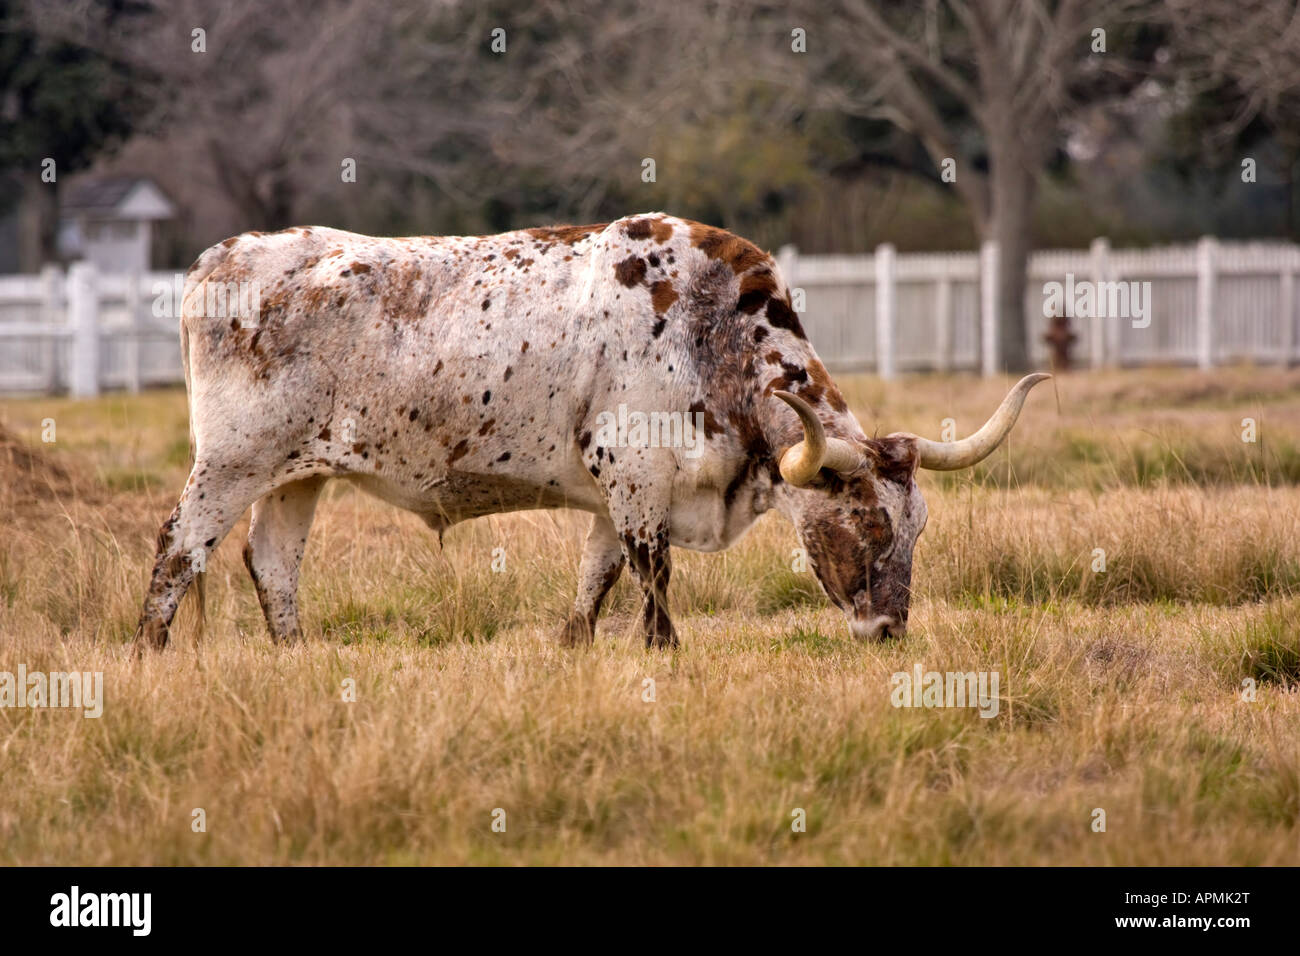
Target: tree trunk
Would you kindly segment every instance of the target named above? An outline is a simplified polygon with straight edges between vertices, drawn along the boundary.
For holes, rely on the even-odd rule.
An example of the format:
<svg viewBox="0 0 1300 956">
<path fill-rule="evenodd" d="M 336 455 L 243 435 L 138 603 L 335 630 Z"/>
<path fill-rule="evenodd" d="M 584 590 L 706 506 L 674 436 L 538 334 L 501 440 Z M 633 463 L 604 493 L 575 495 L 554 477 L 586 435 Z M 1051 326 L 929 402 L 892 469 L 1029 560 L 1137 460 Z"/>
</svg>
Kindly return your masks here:
<svg viewBox="0 0 1300 956">
<path fill-rule="evenodd" d="M 269 186 L 270 194 L 263 205 L 265 226 L 261 227 L 273 232 L 294 226 L 293 214 L 295 202 L 295 190 L 286 176 L 277 176 Z"/>
<path fill-rule="evenodd" d="M 246 165 L 226 150 L 226 144 L 214 138 L 209 140 L 209 155 L 219 182 L 240 216 L 239 229 L 246 230 L 276 231 L 291 226 L 295 197 L 293 186 L 284 173 L 274 173 L 265 178 L 261 172 L 262 164 L 255 163 Z M 267 182 L 266 189 L 259 188 L 259 178 Z M 280 162 L 278 167 L 283 168 L 285 164 Z"/>
<path fill-rule="evenodd" d="M 1029 353 L 1024 306 L 1026 291 L 1028 258 L 1032 250 L 1032 215 L 1036 190 L 1036 176 L 1013 157 L 995 154 L 991 158 L 990 181 L 990 214 L 984 236 L 998 242 L 998 368 L 1003 371 L 1019 372 L 1028 370 Z"/>
<path fill-rule="evenodd" d="M 23 189 L 18 210 L 18 238 L 19 270 L 25 273 L 38 273 L 44 264 L 59 261 L 57 245 L 58 211 L 57 184 L 41 182 L 37 177 L 28 176 Z"/>
<path fill-rule="evenodd" d="M 1292 242 L 1300 241 L 1300 224 L 1297 220 L 1297 202 L 1295 178 L 1294 174 L 1298 159 L 1295 141 L 1288 138 L 1284 150 L 1283 182 L 1286 195 L 1286 209 L 1287 213 L 1286 234 Z"/>
</svg>

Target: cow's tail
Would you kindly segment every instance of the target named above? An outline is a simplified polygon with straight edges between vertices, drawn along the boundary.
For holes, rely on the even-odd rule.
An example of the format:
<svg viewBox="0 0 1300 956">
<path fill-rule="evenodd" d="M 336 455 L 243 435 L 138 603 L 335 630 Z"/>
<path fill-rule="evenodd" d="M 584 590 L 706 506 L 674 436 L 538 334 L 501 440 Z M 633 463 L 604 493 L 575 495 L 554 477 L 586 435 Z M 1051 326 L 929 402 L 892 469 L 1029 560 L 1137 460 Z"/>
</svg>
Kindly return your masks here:
<svg viewBox="0 0 1300 956">
<path fill-rule="evenodd" d="M 181 356 L 189 414 L 189 466 L 192 475 L 196 460 L 195 415 L 189 329 L 187 323 L 187 303 L 193 295 L 203 296 L 206 280 L 228 256 L 232 243 L 231 239 L 206 249 L 190 267 L 185 278 L 179 314 Z M 197 634 L 200 638 L 204 632 L 206 616 L 206 571 L 196 571 L 189 593 L 194 593 L 197 613 Z M 201 305 L 196 314 L 204 314 Z"/>
<path fill-rule="evenodd" d="M 187 397 L 189 446 L 188 451 L 189 473 L 193 472 L 196 459 L 196 449 L 190 361 L 189 334 L 185 321 L 183 304 L 186 297 L 182 296 L 180 323 L 180 341 L 182 365 Z M 205 629 L 206 619 L 206 570 L 200 570 L 195 573 L 191 592 L 194 596 L 197 619 L 197 637 L 202 638 Z M 187 277 L 186 291 L 188 294 L 190 282 Z"/>
</svg>

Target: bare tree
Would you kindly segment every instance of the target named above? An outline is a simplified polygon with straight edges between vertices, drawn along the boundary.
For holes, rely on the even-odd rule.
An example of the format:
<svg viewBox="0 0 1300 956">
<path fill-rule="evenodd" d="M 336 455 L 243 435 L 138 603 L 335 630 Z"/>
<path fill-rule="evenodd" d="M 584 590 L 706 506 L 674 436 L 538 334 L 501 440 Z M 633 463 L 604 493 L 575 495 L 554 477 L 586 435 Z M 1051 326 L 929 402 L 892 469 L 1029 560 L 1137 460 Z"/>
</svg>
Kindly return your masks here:
<svg viewBox="0 0 1300 956">
<path fill-rule="evenodd" d="M 794 89 L 770 83 L 754 53 L 755 26 L 767 15 L 764 6 L 721 0 L 684 6 L 660 0 L 543 0 L 530 4 L 449 4 L 413 18 L 390 58 L 406 68 L 386 75 L 380 105 L 363 118 L 374 161 L 432 178 L 446 193 L 470 200 L 516 201 L 584 221 L 621 202 L 639 209 L 652 202 L 714 208 L 726 220 L 742 218 L 744 181 L 769 173 L 751 159 L 762 154 L 762 131 L 787 127 L 791 116 L 807 105 L 796 100 Z M 644 159 L 657 161 L 654 183 L 642 179 Z"/>
<path fill-rule="evenodd" d="M 952 161 L 953 185 L 968 206 L 982 236 L 998 242 L 998 355 L 1003 368 L 1022 371 L 1029 362 L 1023 303 L 1028 255 L 1032 247 L 1032 217 L 1039 174 L 1061 144 L 1063 125 L 1080 104 L 1146 75 L 1144 70 L 1124 57 L 1114 46 L 1122 32 L 1152 16 L 1153 0 L 928 0 L 918 5 L 885 3 L 880 0 L 838 0 L 805 8 L 822 30 L 808 41 L 827 45 L 826 68 L 813 77 L 820 104 L 852 114 L 889 121 L 918 138 L 936 167 Z"/>
<path fill-rule="evenodd" d="M 270 5 L 256 0 L 229 0 L 218 5 L 195 0 L 147 0 L 108 30 L 97 5 L 84 0 L 45 8 L 37 21 L 48 35 L 66 37 L 132 66 L 136 91 L 152 105 L 145 127 L 159 133 L 180 162 L 219 184 L 248 228 L 278 228 L 289 225 L 301 197 L 338 180 L 345 145 L 352 140 L 357 116 L 367 101 L 367 77 L 381 62 L 381 45 L 389 25 L 386 5 L 358 0 L 293 0 Z"/>
</svg>

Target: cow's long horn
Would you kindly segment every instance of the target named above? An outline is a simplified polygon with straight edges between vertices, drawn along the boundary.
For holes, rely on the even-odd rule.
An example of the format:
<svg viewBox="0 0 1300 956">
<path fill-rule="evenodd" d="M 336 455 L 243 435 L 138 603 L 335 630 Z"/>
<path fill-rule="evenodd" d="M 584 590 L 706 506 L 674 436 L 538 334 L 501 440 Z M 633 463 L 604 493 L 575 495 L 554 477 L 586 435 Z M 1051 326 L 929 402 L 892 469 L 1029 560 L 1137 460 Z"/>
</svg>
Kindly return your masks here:
<svg viewBox="0 0 1300 956">
<path fill-rule="evenodd" d="M 994 414 L 975 434 L 956 442 L 937 442 L 915 436 L 919 467 L 934 470 L 955 470 L 973 466 L 991 454 L 1006 437 L 1015 423 L 1028 393 L 1034 385 L 1052 377 L 1046 373 L 1034 373 L 1024 377 L 1012 388 Z"/>
<path fill-rule="evenodd" d="M 796 487 L 808 484 L 823 467 L 842 472 L 853 471 L 861 462 L 861 455 L 851 443 L 834 437 L 828 438 L 820 420 L 809 404 L 795 394 L 775 390 L 774 395 L 790 406 L 800 418 L 806 437 L 787 450 L 780 459 L 779 468 L 784 481 Z"/>
</svg>

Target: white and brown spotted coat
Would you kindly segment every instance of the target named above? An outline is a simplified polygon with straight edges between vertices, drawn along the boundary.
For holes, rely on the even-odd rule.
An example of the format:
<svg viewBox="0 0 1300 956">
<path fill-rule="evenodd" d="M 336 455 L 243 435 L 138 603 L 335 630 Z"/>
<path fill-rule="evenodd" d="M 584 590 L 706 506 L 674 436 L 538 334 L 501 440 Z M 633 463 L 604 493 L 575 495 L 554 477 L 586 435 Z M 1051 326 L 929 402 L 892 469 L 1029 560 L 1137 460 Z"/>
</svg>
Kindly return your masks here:
<svg viewBox="0 0 1300 956">
<path fill-rule="evenodd" d="M 542 507 L 573 507 L 595 514 L 582 563 L 576 604 L 562 635 L 569 641 L 590 640 L 601 600 L 627 561 L 645 593 L 646 642 L 662 646 L 676 641 L 666 608 L 670 544 L 706 551 L 730 546 L 768 507 L 779 506 L 794 520 L 831 599 L 859 618 L 886 611 L 905 621 L 907 582 L 898 573 L 869 575 L 895 536 L 913 539 L 921 523 L 908 448 L 867 439 L 806 339 L 773 258 L 741 238 L 708 226 L 656 213 L 593 226 L 532 229 L 482 237 L 373 238 L 319 226 L 241 235 L 208 249 L 190 269 L 184 290 L 187 306 L 202 302 L 206 283 L 256 282 L 262 307 L 256 317 L 181 319 L 195 457 L 189 482 L 159 537 L 159 554 L 141 622 L 142 639 L 159 646 L 192 574 L 192 554 L 213 549 L 250 504 L 255 509 L 245 556 L 274 637 L 297 637 L 296 580 L 317 496 L 329 477 L 342 477 L 420 516 L 435 530 L 484 514 Z M 861 443 L 868 458 L 883 465 L 806 490 L 782 486 L 776 459 L 803 434 L 793 411 L 770 396 L 778 388 L 798 393 L 817 409 L 830 434 Z M 679 448 L 606 448 L 596 443 L 597 416 L 620 406 L 647 411 L 700 412 L 704 417 L 703 454 L 690 458 Z"/>
</svg>

